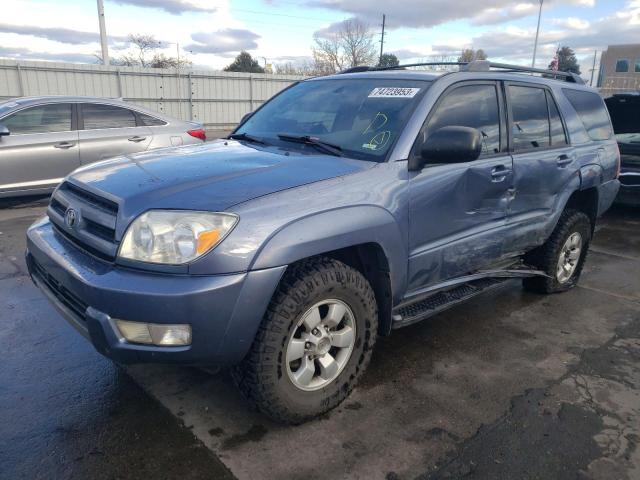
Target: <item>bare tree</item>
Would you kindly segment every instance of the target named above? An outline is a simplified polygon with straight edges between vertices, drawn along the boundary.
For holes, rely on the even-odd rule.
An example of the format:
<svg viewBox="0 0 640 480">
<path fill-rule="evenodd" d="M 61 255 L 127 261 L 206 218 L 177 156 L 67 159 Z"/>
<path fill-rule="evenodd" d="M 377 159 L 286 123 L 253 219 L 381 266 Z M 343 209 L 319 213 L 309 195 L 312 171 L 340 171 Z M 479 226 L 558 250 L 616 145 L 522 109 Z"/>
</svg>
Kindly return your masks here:
<svg viewBox="0 0 640 480">
<path fill-rule="evenodd" d="M 339 33 L 333 33 L 322 37 L 318 36 L 314 36 L 314 44 L 312 48 L 314 63 L 317 71 L 329 74 L 343 69 L 345 64 L 345 57 L 342 48 L 341 38 Z"/>
<path fill-rule="evenodd" d="M 349 19 L 341 24 L 337 31 L 314 36 L 314 42 L 312 49 L 316 74 L 329 74 L 347 68 L 362 65 L 372 65 L 376 62 L 377 56 L 372 34 L 369 26 L 357 19 Z"/>
<path fill-rule="evenodd" d="M 356 19 L 349 19 L 343 23 L 340 37 L 342 48 L 348 64 L 350 67 L 373 64 L 377 58 L 376 50 L 373 41 L 373 35 L 370 30 L 369 26 Z"/>
<path fill-rule="evenodd" d="M 161 47 L 161 42 L 155 39 L 154 35 L 136 34 L 129 34 L 129 41 L 136 50 L 137 48 L 138 65 L 145 67 L 150 66 L 147 56 L 153 53 Z M 134 59 L 131 54 L 129 54 L 130 60 Z M 126 55 L 122 56 L 126 58 Z"/>
</svg>

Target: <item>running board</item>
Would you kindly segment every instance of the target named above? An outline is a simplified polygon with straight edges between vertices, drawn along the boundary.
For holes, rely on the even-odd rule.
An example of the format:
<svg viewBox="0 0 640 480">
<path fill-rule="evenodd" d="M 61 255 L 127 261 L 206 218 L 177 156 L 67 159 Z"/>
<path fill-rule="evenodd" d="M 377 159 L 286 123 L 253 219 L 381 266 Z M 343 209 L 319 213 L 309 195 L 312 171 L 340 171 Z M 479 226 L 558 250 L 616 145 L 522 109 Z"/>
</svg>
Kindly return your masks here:
<svg viewBox="0 0 640 480">
<path fill-rule="evenodd" d="M 538 270 L 524 269 L 486 271 L 452 280 L 420 290 L 410 295 L 399 305 L 394 309 L 392 317 L 392 329 L 400 328 L 421 321 L 478 295 L 500 287 L 508 280 L 514 278 L 522 278 L 534 276 L 547 276 L 544 272 Z"/>
</svg>

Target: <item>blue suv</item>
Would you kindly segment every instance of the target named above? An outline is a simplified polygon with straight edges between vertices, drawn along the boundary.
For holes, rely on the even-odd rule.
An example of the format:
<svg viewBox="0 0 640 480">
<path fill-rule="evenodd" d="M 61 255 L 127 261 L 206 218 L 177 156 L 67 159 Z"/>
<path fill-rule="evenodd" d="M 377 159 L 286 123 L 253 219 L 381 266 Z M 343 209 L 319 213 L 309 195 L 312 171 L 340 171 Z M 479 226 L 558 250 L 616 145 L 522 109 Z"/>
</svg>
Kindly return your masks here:
<svg viewBox="0 0 640 480">
<path fill-rule="evenodd" d="M 521 278 L 526 289 L 542 293 L 565 292 L 578 282 L 598 216 L 609 208 L 618 191 L 619 152 L 603 100 L 576 75 L 484 62 L 461 64 L 458 71 L 440 75 L 403 68 L 365 68 L 293 84 L 248 116 L 228 138 L 206 144 L 122 156 L 76 170 L 54 192 L 46 215 L 27 230 L 27 261 L 33 280 L 66 319 L 104 355 L 119 363 L 158 362 L 231 367 L 239 388 L 259 409 L 281 422 L 298 423 L 331 409 L 345 399 L 367 367 L 377 337 L 423 319 L 513 278 Z"/>
</svg>

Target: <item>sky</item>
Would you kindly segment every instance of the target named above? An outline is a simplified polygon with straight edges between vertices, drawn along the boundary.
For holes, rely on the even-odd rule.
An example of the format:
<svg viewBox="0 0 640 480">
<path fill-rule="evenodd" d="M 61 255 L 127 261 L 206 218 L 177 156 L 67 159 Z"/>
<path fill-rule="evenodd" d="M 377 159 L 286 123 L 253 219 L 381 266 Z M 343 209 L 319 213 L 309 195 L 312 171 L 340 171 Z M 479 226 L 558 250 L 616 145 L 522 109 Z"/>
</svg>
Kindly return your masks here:
<svg viewBox="0 0 640 480">
<path fill-rule="evenodd" d="M 111 57 L 117 57 L 128 50 L 127 36 L 132 33 L 153 35 L 165 45 L 167 55 L 175 55 L 178 43 L 181 56 L 188 58 L 196 69 L 222 69 L 240 50 L 247 50 L 262 63 L 275 64 L 288 62 L 299 63 L 310 59 L 314 34 L 330 30 L 351 17 L 367 23 L 375 33 L 374 40 L 379 49 L 382 14 L 386 14 L 385 52 L 394 53 L 404 63 L 429 59 L 433 55 L 456 55 L 464 48 L 483 48 L 491 60 L 522 64 L 531 64 L 539 0 L 395 0 L 390 3 L 374 0 L 104 0 L 106 25 Z M 0 0 L 3 5 L 0 20 L 0 57 L 21 60 L 46 60 L 97 63 L 96 55 L 100 49 L 96 0 Z M 536 67 L 547 67 L 559 45 L 568 45 L 576 51 L 584 76 L 589 78 L 595 51 L 602 51 L 608 44 L 640 43 L 640 0 L 544 0 Z"/>
</svg>

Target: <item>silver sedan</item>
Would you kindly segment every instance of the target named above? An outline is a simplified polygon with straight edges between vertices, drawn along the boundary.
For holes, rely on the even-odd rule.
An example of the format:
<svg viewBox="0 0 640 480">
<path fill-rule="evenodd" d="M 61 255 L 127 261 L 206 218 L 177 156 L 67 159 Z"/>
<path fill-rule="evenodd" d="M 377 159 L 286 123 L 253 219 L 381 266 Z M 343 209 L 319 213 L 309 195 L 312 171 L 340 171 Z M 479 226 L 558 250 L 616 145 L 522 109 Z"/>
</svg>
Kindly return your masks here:
<svg viewBox="0 0 640 480">
<path fill-rule="evenodd" d="M 80 166 L 115 156 L 157 148 L 200 143 L 207 139 L 202 124 L 178 120 L 120 100 L 89 97 L 60 97 L 23 97 L 0 102 L 0 198 L 25 195 L 50 193 L 65 176 Z"/>
</svg>

